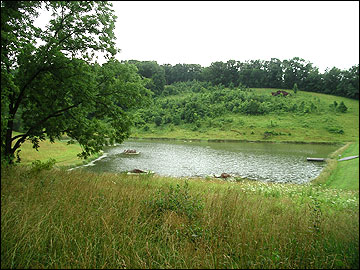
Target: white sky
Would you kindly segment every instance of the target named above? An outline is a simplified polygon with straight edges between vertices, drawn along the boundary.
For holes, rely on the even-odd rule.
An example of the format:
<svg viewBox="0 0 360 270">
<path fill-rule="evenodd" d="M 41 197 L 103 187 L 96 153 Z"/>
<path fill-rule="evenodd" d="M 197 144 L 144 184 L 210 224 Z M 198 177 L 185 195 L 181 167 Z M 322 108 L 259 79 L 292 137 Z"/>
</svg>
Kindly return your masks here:
<svg viewBox="0 0 360 270">
<path fill-rule="evenodd" d="M 347 69 L 354 65 L 359 63 L 359 1 L 353 1 L 194 1 L 114 1 L 113 5 L 117 19 L 115 34 L 117 38 L 117 45 L 122 50 L 116 59 L 123 60 L 133 59 L 142 61 L 153 60 L 161 64 L 168 63 L 174 65 L 178 63 L 199 64 L 205 67 L 216 61 L 221 61 L 225 62 L 231 59 L 240 61 L 277 58 L 281 60 L 299 57 L 311 62 L 322 72 L 327 68 L 336 67 L 342 69 Z"/>
</svg>

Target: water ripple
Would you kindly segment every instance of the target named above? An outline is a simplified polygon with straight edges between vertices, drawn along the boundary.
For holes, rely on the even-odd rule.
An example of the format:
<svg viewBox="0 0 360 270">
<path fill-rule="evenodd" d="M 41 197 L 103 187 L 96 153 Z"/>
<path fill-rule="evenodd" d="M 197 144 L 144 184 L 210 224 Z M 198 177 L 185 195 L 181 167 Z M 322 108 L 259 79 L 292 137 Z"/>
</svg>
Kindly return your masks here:
<svg viewBox="0 0 360 270">
<path fill-rule="evenodd" d="M 221 143 L 199 142 L 186 143 L 182 142 L 175 142 L 153 141 L 142 140 L 140 141 L 127 141 L 120 145 L 104 149 L 107 158 L 100 159 L 93 162 L 94 166 L 90 166 L 85 169 L 96 171 L 102 171 L 117 172 L 135 169 L 150 170 L 158 174 L 166 176 L 185 177 L 198 176 L 219 175 L 224 172 L 256 180 L 278 182 L 306 183 L 318 176 L 326 164 L 323 162 L 310 162 L 306 161 L 306 157 L 310 156 L 315 157 L 327 157 L 327 155 L 338 148 L 333 145 L 308 145 L 286 144 L 256 143 Z M 126 149 L 135 149 L 141 154 L 137 155 L 123 155 L 122 152 Z"/>
</svg>

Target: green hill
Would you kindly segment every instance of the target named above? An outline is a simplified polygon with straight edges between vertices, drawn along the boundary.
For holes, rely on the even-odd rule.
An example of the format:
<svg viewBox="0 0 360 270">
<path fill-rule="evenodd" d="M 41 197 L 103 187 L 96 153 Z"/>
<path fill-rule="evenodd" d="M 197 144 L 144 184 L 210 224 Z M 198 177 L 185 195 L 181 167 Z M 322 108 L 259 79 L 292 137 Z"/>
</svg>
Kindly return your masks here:
<svg viewBox="0 0 360 270">
<path fill-rule="evenodd" d="M 299 91 L 295 94 L 292 90 L 283 90 L 290 94 L 286 96 L 280 95 L 274 97 L 271 92 L 276 92 L 280 89 L 246 88 L 226 88 L 222 86 L 214 86 L 204 83 L 194 81 L 190 82 L 175 83 L 165 87 L 165 92 L 174 94 L 155 98 L 151 104 L 134 112 L 134 127 L 132 137 L 185 139 L 265 141 L 333 143 L 338 142 L 357 141 L 359 136 L 359 101 L 342 97 L 310 92 Z"/>
</svg>

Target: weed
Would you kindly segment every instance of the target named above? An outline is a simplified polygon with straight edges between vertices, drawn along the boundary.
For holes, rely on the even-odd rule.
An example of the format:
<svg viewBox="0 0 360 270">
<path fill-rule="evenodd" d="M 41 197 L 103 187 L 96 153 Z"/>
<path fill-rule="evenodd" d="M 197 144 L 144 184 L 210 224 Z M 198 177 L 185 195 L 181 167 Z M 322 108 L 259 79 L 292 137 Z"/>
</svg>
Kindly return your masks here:
<svg viewBox="0 0 360 270">
<path fill-rule="evenodd" d="M 41 162 L 40 160 L 36 160 L 32 162 L 31 166 L 30 173 L 36 174 L 44 170 L 51 170 L 55 164 L 56 162 L 56 160 L 52 158 L 49 159 L 49 160 L 45 162 Z"/>
<path fill-rule="evenodd" d="M 168 210 L 173 211 L 181 215 L 185 215 L 190 219 L 197 217 L 200 212 L 203 208 L 203 204 L 201 200 L 197 197 L 193 196 L 189 193 L 189 184 L 187 180 L 182 188 L 178 183 L 174 188 L 171 184 L 168 191 L 164 191 L 163 189 L 159 189 L 154 199 L 150 200 L 147 204 L 155 212 L 159 214 L 166 212 Z"/>
</svg>

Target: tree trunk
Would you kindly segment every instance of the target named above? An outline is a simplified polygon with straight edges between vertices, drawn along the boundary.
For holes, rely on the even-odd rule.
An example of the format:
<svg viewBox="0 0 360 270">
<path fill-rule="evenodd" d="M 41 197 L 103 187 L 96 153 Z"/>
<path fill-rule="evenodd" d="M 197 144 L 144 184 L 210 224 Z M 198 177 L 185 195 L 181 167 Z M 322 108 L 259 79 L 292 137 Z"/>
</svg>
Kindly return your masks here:
<svg viewBox="0 0 360 270">
<path fill-rule="evenodd" d="M 14 149 L 11 147 L 12 143 L 12 139 L 13 123 L 13 119 L 9 119 L 7 124 L 7 128 L 5 140 L 5 158 L 7 158 L 9 162 L 9 163 L 13 163 L 14 157 L 15 157 L 14 155 L 15 149 Z"/>
</svg>

